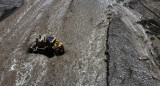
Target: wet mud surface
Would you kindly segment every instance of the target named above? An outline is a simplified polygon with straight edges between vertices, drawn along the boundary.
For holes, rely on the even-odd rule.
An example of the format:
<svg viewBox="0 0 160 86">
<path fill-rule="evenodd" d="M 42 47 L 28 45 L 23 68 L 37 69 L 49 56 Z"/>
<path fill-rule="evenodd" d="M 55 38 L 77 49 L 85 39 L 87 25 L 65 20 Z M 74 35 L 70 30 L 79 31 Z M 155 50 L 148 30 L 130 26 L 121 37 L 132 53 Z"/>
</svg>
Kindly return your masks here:
<svg viewBox="0 0 160 86">
<path fill-rule="evenodd" d="M 160 49 L 158 45 L 160 42 L 157 37 L 153 35 L 155 39 L 154 38 L 154 42 L 150 40 L 151 35 L 146 34 L 147 28 L 136 22 L 143 20 L 142 17 L 148 17 L 153 19 L 157 21 L 154 15 L 148 11 L 135 0 L 112 0 L 114 1 L 106 0 L 24 0 L 22 7 L 20 1 L 20 0 L 16 2 L 11 2 L 12 5 L 6 11 L 4 10 L 0 11 L 1 19 L 4 14 L 7 18 L 3 19 L 0 23 L 0 57 L 1 55 L 0 62 L 0 86 L 116 86 L 114 85 L 121 86 L 159 86 L 160 84 L 160 75 L 158 63 L 157 58 L 159 56 L 158 51 Z M 27 53 L 28 48 L 35 42 L 36 37 L 42 33 L 42 37 L 52 36 L 56 36 L 58 41 L 62 42 L 65 48 L 65 54 L 58 56 L 54 55 L 52 58 L 48 58 L 44 53 Z M 15 8 L 20 7 L 17 11 L 12 11 L 12 16 L 9 9 Z M 159 5 L 152 6 L 152 4 L 148 5 L 153 8 Z M 1 0 L 0 2 L 8 2 L 4 0 Z M 146 13 L 143 16 L 143 11 Z M 7 12 L 7 16 L 5 13 L 3 12 Z M 0 3 L 0 5 L 4 3 Z"/>
<path fill-rule="evenodd" d="M 106 57 L 104 53 L 105 51 L 106 29 L 107 22 L 106 18 L 104 11 L 107 6 L 102 2 L 95 0 L 91 1 L 77 0 L 79 1 L 67 0 L 63 0 L 59 1 L 55 0 L 39 0 L 31 1 L 27 0 L 29 1 L 25 1 L 23 7 L 22 7 L 12 15 L 3 21 L 1 23 L 1 47 L 2 45 L 1 51 L 1 55 L 4 62 L 2 64 L 3 71 L 1 71 L 1 85 L 5 85 L 6 79 L 12 75 L 16 75 L 11 79 L 15 82 L 9 82 L 13 85 L 19 86 L 24 85 L 32 85 L 51 86 L 49 85 L 58 86 L 91 85 L 106 86 L 106 65 L 105 61 Z M 56 36 L 58 40 L 64 44 L 66 52 L 63 56 L 54 56 L 50 58 L 42 54 L 30 54 L 26 53 L 31 44 L 34 43 L 35 39 L 40 33 L 44 36 Z M 6 22 L 9 22 L 8 26 L 6 26 Z M 8 45 L 6 49 L 4 45 Z"/>
</svg>

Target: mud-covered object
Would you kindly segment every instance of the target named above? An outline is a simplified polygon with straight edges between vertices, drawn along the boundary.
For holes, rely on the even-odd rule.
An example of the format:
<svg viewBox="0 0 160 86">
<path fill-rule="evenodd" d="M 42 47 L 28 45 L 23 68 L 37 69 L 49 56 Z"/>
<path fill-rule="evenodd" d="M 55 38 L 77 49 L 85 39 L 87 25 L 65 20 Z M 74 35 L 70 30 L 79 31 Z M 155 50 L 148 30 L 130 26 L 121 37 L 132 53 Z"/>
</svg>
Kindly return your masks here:
<svg viewBox="0 0 160 86">
<path fill-rule="evenodd" d="M 0 21 L 1 21 L 7 17 L 15 11 L 15 10 L 23 5 L 23 0 L 0 0 Z"/>
<path fill-rule="evenodd" d="M 153 80 L 151 74 L 148 69 L 138 58 L 138 54 L 135 49 L 133 45 L 132 46 L 131 37 L 131 30 L 130 32 L 129 27 L 126 26 L 125 23 L 118 18 L 114 18 L 111 22 L 110 24 L 109 31 L 108 44 L 109 48 L 108 52 L 110 57 L 109 64 L 109 78 L 108 82 L 110 85 L 111 86 L 157 86 Z"/>
</svg>

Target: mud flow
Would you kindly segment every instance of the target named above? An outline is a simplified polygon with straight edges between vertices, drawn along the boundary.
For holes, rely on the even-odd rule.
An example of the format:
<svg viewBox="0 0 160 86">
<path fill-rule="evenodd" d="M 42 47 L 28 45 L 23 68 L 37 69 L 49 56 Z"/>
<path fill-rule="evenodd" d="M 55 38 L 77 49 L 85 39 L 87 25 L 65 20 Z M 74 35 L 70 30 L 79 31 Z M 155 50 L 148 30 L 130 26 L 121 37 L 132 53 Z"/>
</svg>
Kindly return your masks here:
<svg viewBox="0 0 160 86">
<path fill-rule="evenodd" d="M 160 61 L 159 63 L 160 55 L 160 40 L 158 39 L 160 34 L 159 24 L 156 17 L 152 12 L 148 11 L 144 5 L 150 8 L 158 14 L 160 11 L 159 0 L 142 0 L 139 3 L 139 0 L 0 0 L 0 86 L 160 86 Z M 59 42 L 64 44 L 65 54 L 60 55 L 50 48 L 44 49 L 37 48 L 36 50 L 30 49 L 36 38 L 40 34 L 44 37 L 57 37 Z M 151 34 L 153 35 L 146 34 L 146 31 Z"/>
</svg>

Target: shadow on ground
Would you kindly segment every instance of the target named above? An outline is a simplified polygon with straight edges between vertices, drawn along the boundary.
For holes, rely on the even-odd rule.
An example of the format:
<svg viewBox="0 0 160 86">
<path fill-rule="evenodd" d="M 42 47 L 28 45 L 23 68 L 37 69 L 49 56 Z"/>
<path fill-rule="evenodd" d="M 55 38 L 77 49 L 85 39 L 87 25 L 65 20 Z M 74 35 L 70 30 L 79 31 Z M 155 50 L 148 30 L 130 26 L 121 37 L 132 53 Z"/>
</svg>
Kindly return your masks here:
<svg viewBox="0 0 160 86">
<path fill-rule="evenodd" d="M 43 50 L 37 49 L 37 51 L 34 51 L 30 49 L 32 48 L 28 48 L 27 53 L 32 54 L 32 53 L 35 54 L 41 54 L 47 56 L 49 58 L 51 58 L 55 56 L 56 55 L 56 56 L 60 56 L 64 54 L 65 53 L 61 54 L 63 53 L 60 53 L 55 54 L 55 52 L 56 51 L 52 50 L 47 49 L 49 50 Z"/>
</svg>

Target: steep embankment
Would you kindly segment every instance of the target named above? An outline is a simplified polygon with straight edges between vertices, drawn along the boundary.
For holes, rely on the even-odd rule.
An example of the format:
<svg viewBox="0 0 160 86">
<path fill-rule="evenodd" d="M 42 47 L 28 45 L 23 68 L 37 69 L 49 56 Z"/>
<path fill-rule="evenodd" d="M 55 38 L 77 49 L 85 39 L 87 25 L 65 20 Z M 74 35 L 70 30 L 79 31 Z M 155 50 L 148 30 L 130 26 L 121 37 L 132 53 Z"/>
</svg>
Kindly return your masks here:
<svg viewBox="0 0 160 86">
<path fill-rule="evenodd" d="M 118 19 L 116 18 L 111 21 L 111 23 L 108 34 L 108 45 L 109 63 L 109 67 L 108 65 L 109 72 L 108 83 L 111 85 L 125 85 L 142 86 L 140 85 L 149 86 L 155 86 L 159 85 L 159 78 L 158 78 L 160 74 L 159 71 L 159 66 L 160 65 L 156 64 L 158 59 L 157 60 L 153 59 L 158 57 L 154 56 L 158 52 L 155 52 L 153 45 L 154 45 L 153 41 L 150 41 L 151 37 L 146 33 L 147 29 L 139 24 L 137 22 L 144 18 L 142 17 L 151 16 L 151 18 L 156 17 L 150 14 L 153 14 L 151 13 L 144 7 L 136 0 L 132 0 L 127 2 L 119 2 L 119 4 L 112 5 L 112 9 L 115 13 L 117 15 Z M 143 12 L 148 13 L 148 15 L 144 16 Z M 136 10 L 132 10 L 135 6 Z M 132 5 L 136 5 L 132 7 L 129 6 Z M 127 6 L 128 2 L 130 4 Z M 139 11 L 137 13 L 136 9 L 137 10 Z M 160 40 L 155 39 L 158 41 Z"/>
</svg>

